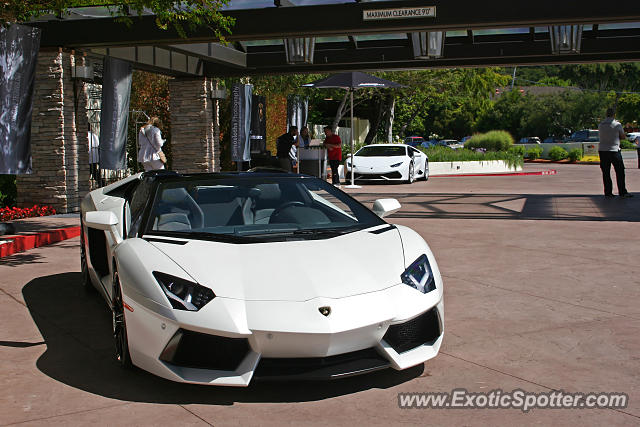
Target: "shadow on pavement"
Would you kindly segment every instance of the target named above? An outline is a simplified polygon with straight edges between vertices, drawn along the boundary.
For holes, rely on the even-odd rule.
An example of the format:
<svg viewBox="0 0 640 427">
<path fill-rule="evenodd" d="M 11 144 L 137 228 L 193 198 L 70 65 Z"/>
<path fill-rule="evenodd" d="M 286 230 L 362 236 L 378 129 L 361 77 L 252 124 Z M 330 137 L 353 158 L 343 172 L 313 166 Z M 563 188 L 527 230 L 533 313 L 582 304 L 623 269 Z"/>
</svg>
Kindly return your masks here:
<svg viewBox="0 0 640 427">
<path fill-rule="evenodd" d="M 103 396 L 127 401 L 184 404 L 192 403 L 224 405 L 231 405 L 236 402 L 295 402 L 314 401 L 376 388 L 389 388 L 419 376 L 424 372 L 424 364 L 404 371 L 387 370 L 357 377 L 325 382 L 274 382 L 254 383 L 246 388 L 212 387 L 177 383 L 159 378 L 138 369 L 130 371 L 124 370 L 114 361 L 111 331 L 111 313 L 99 293 L 83 290 L 80 273 L 65 273 L 37 278 L 29 282 L 22 290 L 25 302 L 45 341 L 46 351 L 37 361 L 38 369 L 55 380 L 85 391 Z"/>
<path fill-rule="evenodd" d="M 0 258 L 0 266 L 16 267 L 28 264 L 45 263 L 44 257 L 41 255 L 27 252 L 23 252 Z"/>
<path fill-rule="evenodd" d="M 604 221 L 619 221 L 640 222 L 640 196 L 624 199 L 617 197 L 609 199 L 603 196 L 587 195 L 512 194 L 497 194 L 455 193 L 451 194 L 435 193 L 405 193 L 380 192 L 376 193 L 359 193 L 351 194 L 367 205 L 380 198 L 398 198 L 403 207 L 389 218 L 403 218 L 486 219 L 547 220 Z"/>
</svg>

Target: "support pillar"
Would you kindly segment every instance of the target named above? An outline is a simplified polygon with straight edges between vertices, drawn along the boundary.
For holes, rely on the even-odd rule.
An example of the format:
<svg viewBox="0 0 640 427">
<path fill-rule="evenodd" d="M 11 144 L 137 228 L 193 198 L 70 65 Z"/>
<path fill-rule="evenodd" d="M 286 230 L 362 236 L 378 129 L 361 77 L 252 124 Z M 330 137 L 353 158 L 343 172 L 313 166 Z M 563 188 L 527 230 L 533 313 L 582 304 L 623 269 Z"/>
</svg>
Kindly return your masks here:
<svg viewBox="0 0 640 427">
<path fill-rule="evenodd" d="M 207 78 L 176 78 L 169 82 L 170 99 L 169 103 L 171 122 L 172 169 L 181 173 L 215 172 L 220 170 L 220 149 L 219 136 L 216 132 L 215 115 L 215 101 L 211 98 L 212 80 Z"/>
<path fill-rule="evenodd" d="M 87 99 L 84 83 L 72 81 L 71 70 L 77 59 L 81 66 L 84 62 L 83 56 L 61 51 L 41 51 L 38 56 L 36 75 L 31 132 L 32 174 L 17 176 L 18 206 L 27 207 L 37 204 L 52 205 L 58 213 L 78 212 L 81 200 L 89 190 L 88 121 L 86 109 Z"/>
</svg>

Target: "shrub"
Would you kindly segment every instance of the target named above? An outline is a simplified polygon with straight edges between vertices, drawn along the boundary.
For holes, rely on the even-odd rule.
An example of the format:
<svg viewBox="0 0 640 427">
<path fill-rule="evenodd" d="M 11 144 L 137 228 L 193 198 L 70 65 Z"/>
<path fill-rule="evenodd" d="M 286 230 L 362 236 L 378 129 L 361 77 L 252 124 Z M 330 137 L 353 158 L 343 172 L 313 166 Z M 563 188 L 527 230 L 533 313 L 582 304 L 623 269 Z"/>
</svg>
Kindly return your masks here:
<svg viewBox="0 0 640 427">
<path fill-rule="evenodd" d="M 623 149 L 636 149 L 639 147 L 634 144 L 634 143 L 629 141 L 625 139 L 625 140 L 620 141 L 620 147 Z"/>
<path fill-rule="evenodd" d="M 561 147 L 554 147 L 549 151 L 548 156 L 551 160 L 557 161 L 568 158 L 568 154 L 567 150 Z"/>
<path fill-rule="evenodd" d="M 427 154 L 430 162 L 442 162 L 465 161 L 480 161 L 503 160 L 509 167 L 514 168 L 523 164 L 523 158 L 521 155 L 506 151 L 492 152 L 486 152 L 466 149 L 467 148 L 453 150 L 447 147 L 437 146 L 426 148 L 418 146 L 417 148 Z"/>
<path fill-rule="evenodd" d="M 542 154 L 543 150 L 541 147 L 536 146 L 529 148 L 526 152 L 526 157 L 531 160 L 534 160 L 540 158 Z"/>
<path fill-rule="evenodd" d="M 572 148 L 568 153 L 568 158 L 573 162 L 579 161 L 582 158 L 583 154 L 581 149 L 579 148 Z"/>
<path fill-rule="evenodd" d="M 512 145 L 508 150 L 508 152 L 519 155 L 524 157 L 525 153 L 525 147 L 521 145 Z"/>
<path fill-rule="evenodd" d="M 15 205 L 17 196 L 16 178 L 15 175 L 0 175 L 0 207 L 12 206 Z"/>
<path fill-rule="evenodd" d="M 465 148 L 473 149 L 478 148 L 483 148 L 489 151 L 507 151 L 514 144 L 514 140 L 510 133 L 506 131 L 496 130 L 481 134 L 477 134 L 471 137 L 465 144 Z"/>
</svg>

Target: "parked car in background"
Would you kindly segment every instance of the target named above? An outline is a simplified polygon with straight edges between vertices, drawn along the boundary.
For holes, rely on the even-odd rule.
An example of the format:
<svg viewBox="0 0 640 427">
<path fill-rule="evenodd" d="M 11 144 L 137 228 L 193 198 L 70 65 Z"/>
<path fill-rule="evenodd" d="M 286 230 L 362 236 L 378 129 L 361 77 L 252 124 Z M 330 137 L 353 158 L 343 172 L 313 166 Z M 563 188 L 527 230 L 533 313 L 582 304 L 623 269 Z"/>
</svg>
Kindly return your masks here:
<svg viewBox="0 0 640 427">
<path fill-rule="evenodd" d="M 573 133 L 570 138 L 568 142 L 599 142 L 599 130 L 581 130 Z"/>
<path fill-rule="evenodd" d="M 637 145 L 640 143 L 640 132 L 632 132 L 627 134 L 627 140 Z"/>
<path fill-rule="evenodd" d="M 564 143 L 565 141 L 565 139 L 561 137 L 553 136 L 549 136 L 543 140 L 543 143 Z"/>
<path fill-rule="evenodd" d="M 413 147 L 403 144 L 371 144 L 363 147 L 354 154 L 353 158 L 354 180 L 401 181 L 407 183 L 411 183 L 420 178 L 427 180 L 429 176 L 429 167 L 427 155 Z M 351 170 L 351 159 L 347 158 L 345 162 L 345 169 L 349 174 Z"/>
<path fill-rule="evenodd" d="M 405 138 L 404 143 L 413 147 L 415 147 L 425 142 L 424 138 L 419 136 L 412 136 Z"/>
<path fill-rule="evenodd" d="M 447 139 L 439 141 L 439 145 L 446 146 L 446 147 L 454 149 L 462 148 L 465 146 L 460 141 L 452 139 Z"/>
<path fill-rule="evenodd" d="M 435 139 L 430 139 L 432 140 L 425 141 L 420 144 L 421 147 L 428 148 L 433 147 L 439 145 L 439 141 Z"/>
<path fill-rule="evenodd" d="M 522 144 L 540 144 L 541 142 L 540 138 L 538 137 L 524 137 L 515 143 Z"/>
</svg>

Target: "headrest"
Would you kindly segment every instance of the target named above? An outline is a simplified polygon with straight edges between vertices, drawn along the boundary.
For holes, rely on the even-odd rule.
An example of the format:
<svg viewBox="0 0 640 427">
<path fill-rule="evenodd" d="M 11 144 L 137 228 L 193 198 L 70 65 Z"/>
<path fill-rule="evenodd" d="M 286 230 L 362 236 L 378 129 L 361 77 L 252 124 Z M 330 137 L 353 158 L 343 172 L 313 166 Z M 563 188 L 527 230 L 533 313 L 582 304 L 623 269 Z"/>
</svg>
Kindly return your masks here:
<svg viewBox="0 0 640 427">
<path fill-rule="evenodd" d="M 282 193 L 279 184 L 275 183 L 266 183 L 264 184 L 257 184 L 255 188 L 260 190 L 259 200 L 280 200 Z"/>
<path fill-rule="evenodd" d="M 188 193 L 185 188 L 175 188 L 171 189 L 165 189 L 162 191 L 161 200 L 162 202 L 172 204 L 178 204 L 182 203 L 189 197 L 190 197 Z"/>
</svg>

